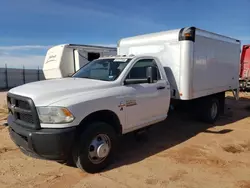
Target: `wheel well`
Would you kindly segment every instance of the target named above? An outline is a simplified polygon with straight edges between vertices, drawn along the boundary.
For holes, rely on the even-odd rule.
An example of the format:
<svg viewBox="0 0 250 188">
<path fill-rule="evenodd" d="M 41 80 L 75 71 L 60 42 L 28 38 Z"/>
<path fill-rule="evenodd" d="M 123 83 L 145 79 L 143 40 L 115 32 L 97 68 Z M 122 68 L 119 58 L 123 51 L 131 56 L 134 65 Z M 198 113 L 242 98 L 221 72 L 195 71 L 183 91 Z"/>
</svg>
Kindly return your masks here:
<svg viewBox="0 0 250 188">
<path fill-rule="evenodd" d="M 85 126 L 91 122 L 97 121 L 101 121 L 106 123 L 112 126 L 116 132 L 116 133 L 120 135 L 122 132 L 122 126 L 118 117 L 113 111 L 107 110 L 103 110 L 99 111 L 92 113 L 83 119 L 80 124 L 80 127 L 78 127 L 82 130 L 79 132 L 82 132 L 88 126 Z"/>
</svg>

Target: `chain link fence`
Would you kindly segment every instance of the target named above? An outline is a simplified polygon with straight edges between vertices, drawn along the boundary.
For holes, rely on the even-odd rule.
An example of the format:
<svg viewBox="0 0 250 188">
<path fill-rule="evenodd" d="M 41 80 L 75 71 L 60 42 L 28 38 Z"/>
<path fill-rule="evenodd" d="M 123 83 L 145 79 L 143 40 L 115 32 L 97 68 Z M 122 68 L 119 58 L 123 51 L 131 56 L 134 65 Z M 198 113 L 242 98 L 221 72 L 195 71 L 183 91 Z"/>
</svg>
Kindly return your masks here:
<svg viewBox="0 0 250 188">
<path fill-rule="evenodd" d="M 0 68 L 0 90 L 9 89 L 23 84 L 32 82 L 37 81 L 44 80 L 45 78 L 42 70 L 38 68 L 39 69 L 26 69 L 24 66 L 22 69 L 14 68 L 8 68 L 6 64 L 4 68 Z"/>
</svg>

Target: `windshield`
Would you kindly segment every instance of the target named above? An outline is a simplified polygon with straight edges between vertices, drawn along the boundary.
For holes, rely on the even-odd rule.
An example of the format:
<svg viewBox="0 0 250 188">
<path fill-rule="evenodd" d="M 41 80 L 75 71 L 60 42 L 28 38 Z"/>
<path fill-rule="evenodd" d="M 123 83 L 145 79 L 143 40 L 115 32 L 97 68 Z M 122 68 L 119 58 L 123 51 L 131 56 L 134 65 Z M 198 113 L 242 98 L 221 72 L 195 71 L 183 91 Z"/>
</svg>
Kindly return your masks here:
<svg viewBox="0 0 250 188">
<path fill-rule="evenodd" d="M 71 77 L 84 78 L 94 79 L 108 81 L 113 81 L 118 78 L 121 73 L 126 66 L 130 61 L 131 59 L 120 58 L 114 59 L 115 58 L 111 58 L 109 59 L 97 59 L 90 62 L 84 66 Z"/>
</svg>

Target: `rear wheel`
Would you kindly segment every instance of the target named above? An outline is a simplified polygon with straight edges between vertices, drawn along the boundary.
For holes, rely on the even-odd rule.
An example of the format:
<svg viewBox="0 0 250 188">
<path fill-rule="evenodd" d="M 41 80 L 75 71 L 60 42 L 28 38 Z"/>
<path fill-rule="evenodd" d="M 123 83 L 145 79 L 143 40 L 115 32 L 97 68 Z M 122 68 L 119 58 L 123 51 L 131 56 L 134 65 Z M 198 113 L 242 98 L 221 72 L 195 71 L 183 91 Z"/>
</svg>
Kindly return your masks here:
<svg viewBox="0 0 250 188">
<path fill-rule="evenodd" d="M 75 149 L 74 148 L 73 154 L 73 158 L 75 163 L 77 167 L 89 173 L 95 173 L 99 172 L 108 166 L 112 161 L 114 157 L 116 145 L 117 143 L 117 136 L 113 128 L 109 125 L 105 123 L 101 122 L 97 122 L 88 125 L 86 130 L 81 134 Z"/>
<path fill-rule="evenodd" d="M 212 98 L 208 100 L 204 103 L 202 118 L 203 120 L 204 121 L 208 123 L 214 123 L 217 119 L 220 113 L 220 109 L 219 100 L 216 98 Z"/>
</svg>

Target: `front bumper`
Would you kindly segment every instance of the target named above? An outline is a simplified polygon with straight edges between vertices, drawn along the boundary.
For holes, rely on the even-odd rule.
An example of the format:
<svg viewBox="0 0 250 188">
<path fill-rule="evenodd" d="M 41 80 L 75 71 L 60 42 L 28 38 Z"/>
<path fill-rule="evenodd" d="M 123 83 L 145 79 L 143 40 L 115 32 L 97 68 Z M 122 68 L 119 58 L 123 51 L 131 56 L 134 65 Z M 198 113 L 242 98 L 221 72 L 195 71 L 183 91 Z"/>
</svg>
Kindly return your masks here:
<svg viewBox="0 0 250 188">
<path fill-rule="evenodd" d="M 36 130 L 32 129 L 28 129 L 19 125 L 15 123 L 11 115 L 8 119 L 9 131 L 10 136 L 13 142 L 20 148 L 22 152 L 29 156 L 36 158 L 51 160 L 60 161 L 66 161 L 71 154 L 71 150 L 74 142 L 76 127 L 69 128 L 53 129 L 42 129 Z"/>
</svg>

